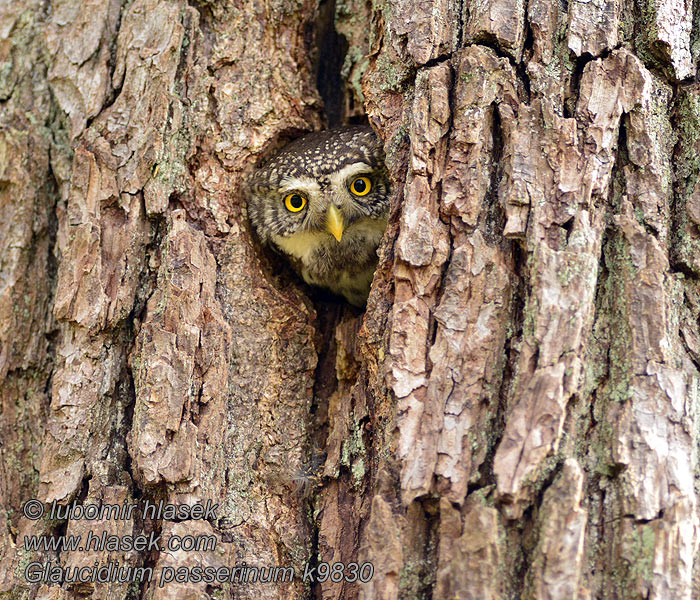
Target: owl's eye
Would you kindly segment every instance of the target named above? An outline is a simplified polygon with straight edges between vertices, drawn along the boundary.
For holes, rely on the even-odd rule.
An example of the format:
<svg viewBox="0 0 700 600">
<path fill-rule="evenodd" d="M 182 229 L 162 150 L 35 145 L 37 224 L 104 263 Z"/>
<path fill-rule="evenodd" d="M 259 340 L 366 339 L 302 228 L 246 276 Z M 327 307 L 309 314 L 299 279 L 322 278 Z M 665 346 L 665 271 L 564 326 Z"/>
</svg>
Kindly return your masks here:
<svg viewBox="0 0 700 600">
<path fill-rule="evenodd" d="M 306 206 L 307 200 L 306 198 L 298 193 L 288 194 L 285 198 L 285 205 L 288 210 L 292 212 L 299 212 Z"/>
<path fill-rule="evenodd" d="M 350 186 L 350 190 L 354 195 L 359 196 L 365 196 L 371 190 L 372 184 L 369 178 L 365 176 L 360 176 L 353 180 Z"/>
</svg>

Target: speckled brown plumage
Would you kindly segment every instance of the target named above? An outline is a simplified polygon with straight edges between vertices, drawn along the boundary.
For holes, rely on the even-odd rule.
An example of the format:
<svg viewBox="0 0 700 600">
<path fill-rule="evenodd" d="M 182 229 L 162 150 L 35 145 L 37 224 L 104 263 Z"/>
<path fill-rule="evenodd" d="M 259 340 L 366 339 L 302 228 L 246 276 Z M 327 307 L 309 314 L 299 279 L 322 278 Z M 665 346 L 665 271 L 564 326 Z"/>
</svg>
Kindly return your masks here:
<svg viewBox="0 0 700 600">
<path fill-rule="evenodd" d="M 251 179 L 248 195 L 248 214 L 253 227 L 262 243 L 270 245 L 287 257 L 294 268 L 307 283 L 323 287 L 343 296 L 355 306 L 364 306 L 377 262 L 376 250 L 385 229 L 389 206 L 389 182 L 384 164 L 381 146 L 373 131 L 366 125 L 309 134 L 291 143 L 266 163 Z"/>
</svg>

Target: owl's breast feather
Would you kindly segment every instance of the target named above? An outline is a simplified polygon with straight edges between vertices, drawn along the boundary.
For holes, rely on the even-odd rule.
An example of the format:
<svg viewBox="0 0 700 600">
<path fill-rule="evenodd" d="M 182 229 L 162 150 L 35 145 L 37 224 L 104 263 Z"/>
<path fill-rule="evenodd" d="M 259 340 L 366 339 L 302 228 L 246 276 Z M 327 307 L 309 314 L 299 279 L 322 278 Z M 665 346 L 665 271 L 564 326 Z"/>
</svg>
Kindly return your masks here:
<svg viewBox="0 0 700 600">
<path fill-rule="evenodd" d="M 345 231 L 341 243 L 326 231 L 301 231 L 288 236 L 272 236 L 273 243 L 292 258 L 292 264 L 307 283 L 323 287 L 343 296 L 353 305 L 363 306 L 366 302 L 377 261 L 376 250 L 386 227 L 386 220 L 363 218 L 356 222 Z"/>
</svg>

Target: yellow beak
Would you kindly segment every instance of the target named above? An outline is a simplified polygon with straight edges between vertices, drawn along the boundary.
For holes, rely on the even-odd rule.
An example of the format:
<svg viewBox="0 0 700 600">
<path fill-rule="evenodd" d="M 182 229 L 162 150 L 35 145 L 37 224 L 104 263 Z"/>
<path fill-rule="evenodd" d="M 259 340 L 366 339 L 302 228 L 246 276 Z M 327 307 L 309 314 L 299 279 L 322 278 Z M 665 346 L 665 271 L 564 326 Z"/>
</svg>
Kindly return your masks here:
<svg viewBox="0 0 700 600">
<path fill-rule="evenodd" d="M 338 242 L 341 242 L 344 228 L 343 223 L 343 215 L 334 204 L 331 203 L 327 210 L 326 227 L 329 232 L 335 237 Z"/>
</svg>

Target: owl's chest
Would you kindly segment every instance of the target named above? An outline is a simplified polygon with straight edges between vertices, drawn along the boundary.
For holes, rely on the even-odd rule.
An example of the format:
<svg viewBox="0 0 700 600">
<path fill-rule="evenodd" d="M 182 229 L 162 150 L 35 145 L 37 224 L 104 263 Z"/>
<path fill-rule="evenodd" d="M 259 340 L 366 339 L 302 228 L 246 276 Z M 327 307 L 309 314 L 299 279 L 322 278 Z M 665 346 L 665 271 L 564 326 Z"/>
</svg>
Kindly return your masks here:
<svg viewBox="0 0 700 600">
<path fill-rule="evenodd" d="M 326 231 L 312 231 L 298 232 L 289 236 L 273 236 L 272 240 L 281 250 L 292 258 L 292 263 L 307 283 L 323 286 L 343 295 L 356 305 L 362 302 L 350 300 L 348 296 L 349 290 L 355 290 L 352 294 L 366 297 L 377 260 L 376 250 L 386 227 L 386 220 L 365 218 L 355 223 L 345 231 L 341 243 Z"/>
</svg>

